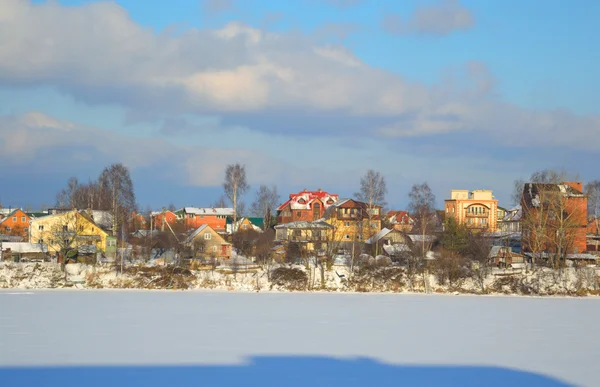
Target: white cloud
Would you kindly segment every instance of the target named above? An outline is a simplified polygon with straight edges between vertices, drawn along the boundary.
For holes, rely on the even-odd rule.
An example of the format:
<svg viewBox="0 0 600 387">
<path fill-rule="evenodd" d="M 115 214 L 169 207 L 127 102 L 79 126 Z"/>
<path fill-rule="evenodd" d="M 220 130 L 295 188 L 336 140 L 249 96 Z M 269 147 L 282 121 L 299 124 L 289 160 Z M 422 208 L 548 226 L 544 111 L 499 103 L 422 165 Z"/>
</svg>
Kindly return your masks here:
<svg viewBox="0 0 600 387">
<path fill-rule="evenodd" d="M 190 29 L 179 35 L 158 34 L 135 23 L 123 8 L 112 2 L 97 2 L 71 7 L 52 2 L 36 5 L 20 0 L 0 1 L 0 85 L 23 87 L 46 85 L 53 86 L 87 103 L 119 105 L 131 110 L 131 117 L 147 111 L 161 120 L 181 113 L 220 116 L 223 121 L 265 132 L 292 135 L 302 132 L 341 137 L 348 136 L 416 137 L 459 131 L 486 133 L 497 141 L 505 141 L 506 137 L 519 134 L 525 139 L 524 144 L 558 144 L 575 148 L 600 147 L 600 138 L 588 135 L 600 130 L 599 117 L 580 117 L 568 112 L 530 111 L 502 102 L 494 94 L 494 79 L 484 64 L 475 62 L 465 64 L 462 76 L 430 87 L 369 66 L 344 47 L 333 45 L 319 45 L 310 37 L 297 32 L 281 33 L 268 32 L 235 22 L 216 30 Z M 468 12 L 456 1 L 445 1 L 436 6 L 419 8 L 411 20 L 413 30 L 440 33 L 473 25 Z"/>
<path fill-rule="evenodd" d="M 434 4 L 419 6 L 411 16 L 405 22 L 400 15 L 393 13 L 386 14 L 383 19 L 382 24 L 385 31 L 393 35 L 418 34 L 445 36 L 455 31 L 466 30 L 474 26 L 475 19 L 469 9 L 460 4 L 460 0 L 441 0 Z"/>
</svg>

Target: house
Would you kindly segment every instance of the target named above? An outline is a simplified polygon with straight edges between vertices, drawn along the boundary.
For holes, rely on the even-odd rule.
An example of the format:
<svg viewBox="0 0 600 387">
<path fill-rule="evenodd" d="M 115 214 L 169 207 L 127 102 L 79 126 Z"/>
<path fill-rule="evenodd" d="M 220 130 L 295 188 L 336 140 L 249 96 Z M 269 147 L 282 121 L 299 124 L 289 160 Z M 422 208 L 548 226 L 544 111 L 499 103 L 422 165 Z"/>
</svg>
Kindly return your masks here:
<svg viewBox="0 0 600 387">
<path fill-rule="evenodd" d="M 379 231 L 381 228 L 381 206 L 373 206 L 371 209 L 367 203 L 362 202 L 351 199 L 343 199 L 329 206 L 325 212 L 322 219 L 326 222 L 334 227 L 334 234 L 332 238 L 340 242 L 363 242 Z M 371 211 L 371 215 L 369 220 L 369 211 Z"/>
<path fill-rule="evenodd" d="M 208 208 L 184 207 L 176 212 L 178 218 L 183 220 L 186 230 L 193 229 L 194 230 L 203 225 L 208 225 L 215 231 L 221 233 L 225 233 L 226 231 L 227 218 L 233 218 L 234 212 L 233 208 Z"/>
<path fill-rule="evenodd" d="M 233 219 L 228 217 L 226 220 L 226 230 L 229 235 L 235 232 L 240 231 L 253 230 L 259 232 L 263 232 L 264 228 L 264 219 L 260 217 L 244 217 L 237 220 L 235 227 L 233 225 Z"/>
<path fill-rule="evenodd" d="M 48 251 L 47 249 L 47 245 L 27 242 L 3 242 L 0 246 L 2 251 L 1 260 L 17 262 L 36 261 L 46 261 Z"/>
<path fill-rule="evenodd" d="M 192 258 L 196 258 L 201 257 L 205 258 L 212 257 L 224 260 L 230 259 L 232 255 L 232 245 L 228 242 L 215 230 L 209 224 L 204 224 L 199 227 L 185 239 L 184 244 L 191 248 L 192 252 Z"/>
<path fill-rule="evenodd" d="M 410 232 L 414 226 L 415 222 L 414 218 L 406 211 L 389 211 L 385 217 L 385 223 L 390 226 L 394 229 L 405 232 Z"/>
<path fill-rule="evenodd" d="M 491 246 L 490 251 L 488 255 L 489 262 L 494 265 L 500 267 L 510 267 L 514 264 L 524 264 L 524 257 L 520 254 L 514 253 L 509 246 Z"/>
<path fill-rule="evenodd" d="M 412 242 L 408 236 L 403 232 L 396 229 L 383 228 L 377 233 L 371 237 L 366 242 L 366 244 L 374 247 L 374 254 L 377 255 L 381 253 L 380 247 L 391 256 L 398 256 L 405 253 L 410 253 Z"/>
<path fill-rule="evenodd" d="M 505 233 L 516 233 L 521 232 L 521 225 L 522 209 L 520 205 L 518 205 L 510 209 L 504 211 L 504 216 L 498 220 L 498 231 Z"/>
<path fill-rule="evenodd" d="M 153 225 L 152 227 L 153 229 L 168 230 L 167 224 L 171 226 L 177 222 L 178 218 L 177 214 L 175 212 L 167 210 L 162 211 L 151 212 L 151 221 Z"/>
<path fill-rule="evenodd" d="M 113 234 L 113 226 L 114 228 L 113 219 L 113 215 L 110 211 L 100 210 L 86 210 L 88 214 L 96 224 L 109 234 Z"/>
<path fill-rule="evenodd" d="M 290 194 L 288 200 L 277 208 L 277 224 L 283 224 L 293 222 L 302 221 L 311 222 L 322 218 L 325 212 L 329 207 L 337 202 L 339 198 L 337 194 L 331 194 L 320 189 L 316 191 L 307 191 L 306 189 L 296 194 Z"/>
<path fill-rule="evenodd" d="M 19 209 L 15 209 L 7 214 L 0 222 L 0 232 L 7 235 L 11 235 L 20 236 L 28 240 L 29 230 L 29 222 L 31 219 L 23 210 Z"/>
<path fill-rule="evenodd" d="M 331 242 L 331 234 L 335 227 L 324 221 L 319 220 L 314 222 L 302 221 L 298 221 L 281 224 L 275 226 L 276 235 L 274 240 L 288 244 L 293 243 L 298 244 L 301 248 L 301 250 L 310 252 L 322 250 L 326 250 L 328 242 Z"/>
<path fill-rule="evenodd" d="M 583 186 L 581 182 L 565 182 L 557 184 L 537 183 L 525 183 L 521 202 L 522 212 L 523 248 L 525 252 L 537 251 L 551 253 L 564 258 L 565 254 L 580 254 L 587 250 L 586 232 L 588 227 L 587 212 L 587 197 L 583 192 Z M 535 236 L 543 233 L 542 239 Z"/>
<path fill-rule="evenodd" d="M 68 250 L 72 249 L 83 250 L 90 250 L 91 248 L 86 248 L 80 249 L 81 246 L 95 246 L 97 252 L 106 252 L 116 248 L 116 239 L 113 237 L 109 237 L 108 233 L 98 226 L 88 214 L 84 211 L 70 210 L 72 211 L 57 213 L 37 218 L 31 220 L 30 233 L 29 241 L 32 243 L 48 245 L 48 252 L 53 255 L 63 254 Z"/>
<path fill-rule="evenodd" d="M 454 217 L 459 224 L 465 224 L 467 228 L 472 230 L 487 231 L 492 232 L 497 231 L 498 209 L 498 201 L 495 199 L 491 190 L 476 190 L 472 191 L 464 190 L 451 190 L 451 198 L 445 200 L 445 215 Z"/>
<path fill-rule="evenodd" d="M 149 228 L 149 222 L 146 217 L 142 214 L 141 213 L 137 213 L 134 211 L 131 215 L 129 222 L 130 226 L 129 227 L 130 230 L 148 230 Z"/>
</svg>

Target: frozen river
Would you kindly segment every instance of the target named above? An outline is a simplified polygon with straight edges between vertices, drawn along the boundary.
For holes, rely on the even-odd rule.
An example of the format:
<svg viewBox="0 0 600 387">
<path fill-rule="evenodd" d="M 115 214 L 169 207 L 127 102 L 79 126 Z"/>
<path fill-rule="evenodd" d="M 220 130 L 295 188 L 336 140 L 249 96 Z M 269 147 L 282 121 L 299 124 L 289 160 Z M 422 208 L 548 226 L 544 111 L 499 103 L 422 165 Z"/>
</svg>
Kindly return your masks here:
<svg viewBox="0 0 600 387">
<path fill-rule="evenodd" d="M 530 298 L 424 295 L 227 293 L 159 291 L 40 291 L 2 290 L 0 294 L 0 378 L 2 386 L 134 386 L 182 385 L 205 386 L 385 386 L 408 385 L 491 386 L 523 385 L 528 386 L 600 385 L 598 361 L 600 353 L 600 299 Z"/>
</svg>

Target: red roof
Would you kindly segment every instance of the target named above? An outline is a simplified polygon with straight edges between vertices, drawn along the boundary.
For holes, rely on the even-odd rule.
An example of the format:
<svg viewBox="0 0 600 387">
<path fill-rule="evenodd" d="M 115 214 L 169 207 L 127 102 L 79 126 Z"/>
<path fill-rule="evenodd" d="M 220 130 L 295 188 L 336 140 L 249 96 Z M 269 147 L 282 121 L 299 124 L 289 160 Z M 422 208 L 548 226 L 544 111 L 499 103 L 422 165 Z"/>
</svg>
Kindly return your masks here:
<svg viewBox="0 0 600 387">
<path fill-rule="evenodd" d="M 294 204 L 302 206 L 307 204 L 307 206 L 315 200 L 319 200 L 324 203 L 325 208 L 332 204 L 338 201 L 339 197 L 338 194 L 331 194 L 327 192 L 320 189 L 316 191 L 307 191 L 306 189 L 296 194 L 290 194 L 289 197 L 290 199 L 278 207 L 278 211 L 282 210 L 289 204 L 295 205 Z M 333 203 L 327 203 L 331 200 Z"/>
</svg>

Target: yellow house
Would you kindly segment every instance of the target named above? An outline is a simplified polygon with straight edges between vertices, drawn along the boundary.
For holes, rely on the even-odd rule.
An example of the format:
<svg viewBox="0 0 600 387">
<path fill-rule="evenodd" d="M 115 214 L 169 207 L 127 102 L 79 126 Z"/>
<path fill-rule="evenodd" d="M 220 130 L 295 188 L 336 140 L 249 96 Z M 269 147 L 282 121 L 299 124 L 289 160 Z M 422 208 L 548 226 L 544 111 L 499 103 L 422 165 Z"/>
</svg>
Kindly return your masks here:
<svg viewBox="0 0 600 387">
<path fill-rule="evenodd" d="M 328 208 L 324 217 L 326 222 L 334 227 L 334 239 L 339 242 L 364 242 L 381 230 L 381 206 L 374 206 L 370 210 L 367 203 L 362 202 L 351 199 L 346 199 L 338 202 Z M 369 211 L 371 211 L 372 215 L 369 220 Z"/>
<path fill-rule="evenodd" d="M 48 244 L 48 253 L 55 255 L 75 248 L 80 249 L 86 246 L 95 246 L 98 252 L 102 252 L 106 251 L 108 234 L 97 225 L 87 213 L 73 210 L 62 213 L 54 214 L 33 219 L 30 228 L 30 243 Z"/>
</svg>

